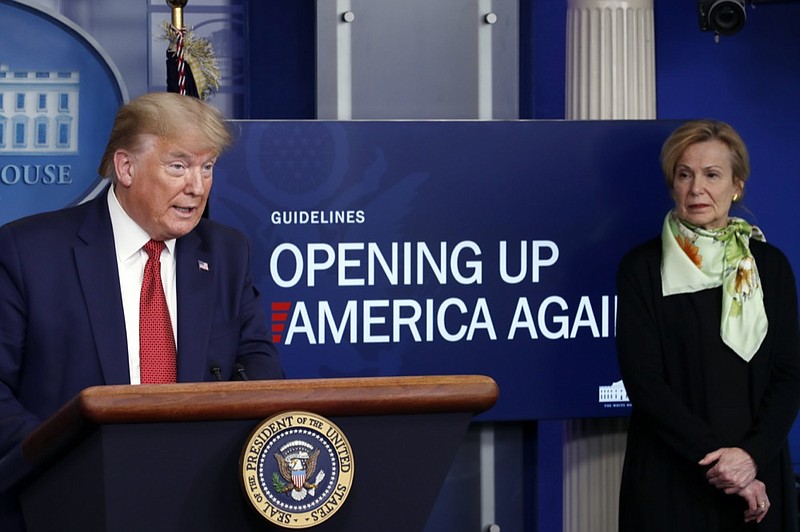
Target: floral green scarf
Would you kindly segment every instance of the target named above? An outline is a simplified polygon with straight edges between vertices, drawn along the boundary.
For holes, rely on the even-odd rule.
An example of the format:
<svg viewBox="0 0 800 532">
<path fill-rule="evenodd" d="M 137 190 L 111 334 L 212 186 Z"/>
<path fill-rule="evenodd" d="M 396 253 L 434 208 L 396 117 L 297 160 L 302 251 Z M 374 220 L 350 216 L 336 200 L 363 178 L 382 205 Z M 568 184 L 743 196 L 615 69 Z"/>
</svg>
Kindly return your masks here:
<svg viewBox="0 0 800 532">
<path fill-rule="evenodd" d="M 662 233 L 662 294 L 666 296 L 682 293 L 689 293 L 719 286 L 723 286 L 722 311 L 720 333 L 723 341 L 748 363 L 758 350 L 767 333 L 768 323 L 763 301 L 763 293 L 755 261 L 749 249 L 749 238 L 765 241 L 763 233 L 756 227 L 739 218 L 730 218 L 726 227 L 714 230 L 708 230 L 694 226 L 678 218 L 674 211 L 670 211 L 665 218 Z"/>
</svg>

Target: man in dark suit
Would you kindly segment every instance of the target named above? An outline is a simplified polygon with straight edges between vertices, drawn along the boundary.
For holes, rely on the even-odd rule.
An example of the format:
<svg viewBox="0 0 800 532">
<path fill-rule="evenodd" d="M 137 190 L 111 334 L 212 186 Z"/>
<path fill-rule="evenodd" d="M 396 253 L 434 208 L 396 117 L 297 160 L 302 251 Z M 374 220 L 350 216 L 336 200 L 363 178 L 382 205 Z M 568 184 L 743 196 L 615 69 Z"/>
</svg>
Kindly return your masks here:
<svg viewBox="0 0 800 532">
<path fill-rule="evenodd" d="M 173 370 L 171 378 L 178 382 L 235 379 L 239 363 L 250 379 L 283 378 L 283 373 L 251 275 L 249 245 L 241 233 L 202 218 L 212 184 L 214 162 L 233 140 L 227 125 L 217 110 L 196 98 L 170 93 L 149 93 L 120 108 L 99 170 L 101 176 L 111 178 L 111 187 L 91 201 L 75 207 L 18 220 L 0 228 L 0 456 L 9 459 L 18 454 L 22 440 L 46 418 L 83 389 L 95 385 L 148 383 L 140 357 L 140 297 L 147 254 L 142 247 L 150 240 L 165 242 L 160 257 L 161 279 L 171 322 Z M 22 529 L 13 490 L 0 498 L 0 530 Z"/>
</svg>

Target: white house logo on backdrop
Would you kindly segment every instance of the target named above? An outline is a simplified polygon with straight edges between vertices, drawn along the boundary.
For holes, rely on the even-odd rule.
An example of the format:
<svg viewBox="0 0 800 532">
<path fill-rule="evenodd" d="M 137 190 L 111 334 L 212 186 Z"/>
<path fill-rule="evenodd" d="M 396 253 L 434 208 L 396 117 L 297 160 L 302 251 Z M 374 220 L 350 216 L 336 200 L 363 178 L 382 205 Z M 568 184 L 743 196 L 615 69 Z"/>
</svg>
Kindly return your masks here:
<svg viewBox="0 0 800 532">
<path fill-rule="evenodd" d="M 0 128 L 0 155 L 19 154 L 31 154 L 77 153 L 78 149 L 78 135 L 79 73 L 72 71 L 41 71 L 9 69 L 9 65 L 0 63 Z M 14 180 L 5 176 L 4 181 Z"/>
<path fill-rule="evenodd" d="M 602 404 L 606 408 L 630 407 L 630 401 L 626 389 L 622 380 L 614 382 L 610 385 L 600 385 L 598 391 L 598 402 Z"/>
<path fill-rule="evenodd" d="M 96 171 L 116 111 L 126 98 L 126 93 L 115 67 L 89 35 L 69 20 L 57 14 L 15 0 L 0 0 L 0 49 L 5 51 L 0 63 L 0 224 L 31 214 L 60 208 L 79 203 L 94 196 L 105 184 Z"/>
</svg>

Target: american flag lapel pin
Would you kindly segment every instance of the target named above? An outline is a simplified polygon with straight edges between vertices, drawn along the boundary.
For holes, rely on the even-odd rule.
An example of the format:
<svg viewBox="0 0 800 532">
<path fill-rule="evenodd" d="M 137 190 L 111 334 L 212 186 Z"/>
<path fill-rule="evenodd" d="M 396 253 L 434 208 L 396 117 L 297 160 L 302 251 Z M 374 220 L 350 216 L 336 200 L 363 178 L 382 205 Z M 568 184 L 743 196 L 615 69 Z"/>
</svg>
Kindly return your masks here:
<svg viewBox="0 0 800 532">
<path fill-rule="evenodd" d="M 209 267 L 208 263 L 202 260 L 198 260 L 197 262 L 198 266 L 198 269 L 204 271 L 209 271 Z"/>
</svg>

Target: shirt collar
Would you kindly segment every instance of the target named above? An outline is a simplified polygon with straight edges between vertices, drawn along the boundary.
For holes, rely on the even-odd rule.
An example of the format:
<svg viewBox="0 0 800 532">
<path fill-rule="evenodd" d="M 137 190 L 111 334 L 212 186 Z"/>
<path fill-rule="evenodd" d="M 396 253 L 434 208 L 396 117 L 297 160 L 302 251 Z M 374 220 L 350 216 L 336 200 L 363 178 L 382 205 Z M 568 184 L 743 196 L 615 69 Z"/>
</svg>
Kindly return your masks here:
<svg viewBox="0 0 800 532">
<path fill-rule="evenodd" d="M 124 210 L 120 204 L 114 192 L 114 185 L 112 184 L 109 188 L 107 196 L 108 205 L 114 237 L 116 253 L 119 261 L 127 261 L 137 254 L 141 249 L 150 239 L 148 233 L 137 224 Z M 165 241 L 166 248 L 173 257 L 176 239 L 170 239 Z"/>
</svg>

